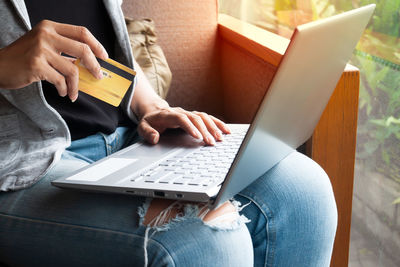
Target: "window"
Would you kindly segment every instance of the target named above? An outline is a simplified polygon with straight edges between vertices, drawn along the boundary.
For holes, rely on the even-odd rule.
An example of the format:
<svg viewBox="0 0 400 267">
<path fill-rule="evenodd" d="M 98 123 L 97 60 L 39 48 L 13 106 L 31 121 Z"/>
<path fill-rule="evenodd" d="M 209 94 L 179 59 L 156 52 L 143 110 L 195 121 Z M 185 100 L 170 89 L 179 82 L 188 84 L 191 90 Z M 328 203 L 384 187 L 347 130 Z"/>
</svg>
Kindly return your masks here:
<svg viewBox="0 0 400 267">
<path fill-rule="evenodd" d="M 376 3 L 377 7 L 374 15 L 354 52 L 350 63 L 358 67 L 361 72 L 357 145 L 351 237 L 351 245 L 349 266 L 355 267 L 364 266 L 400 266 L 400 106 L 400 0 L 293 0 L 220 0 L 220 12 L 225 13 L 286 37 L 290 38 L 295 26 L 309 21 L 331 16 L 338 13 L 372 3 Z"/>
</svg>

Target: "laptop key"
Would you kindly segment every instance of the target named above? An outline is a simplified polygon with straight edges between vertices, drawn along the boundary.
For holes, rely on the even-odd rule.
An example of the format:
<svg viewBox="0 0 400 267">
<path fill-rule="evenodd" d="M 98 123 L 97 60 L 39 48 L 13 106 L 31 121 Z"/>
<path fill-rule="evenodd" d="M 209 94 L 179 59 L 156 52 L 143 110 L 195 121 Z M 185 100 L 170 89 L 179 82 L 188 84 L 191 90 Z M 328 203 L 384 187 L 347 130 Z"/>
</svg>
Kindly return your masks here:
<svg viewBox="0 0 400 267">
<path fill-rule="evenodd" d="M 199 166 L 198 169 L 202 170 L 206 170 L 210 167 L 206 166 Z"/>
<path fill-rule="evenodd" d="M 204 186 L 208 186 L 213 183 L 214 183 L 214 180 L 212 179 L 206 179 L 204 180 L 203 180 L 201 184 Z"/>
<path fill-rule="evenodd" d="M 145 182 L 153 183 L 162 178 L 164 178 L 164 177 L 172 174 L 172 172 L 167 172 L 162 170 L 156 173 L 151 176 L 149 176 L 145 178 Z"/>
<path fill-rule="evenodd" d="M 184 177 L 179 177 L 173 181 L 173 184 L 177 184 L 182 185 L 186 184 L 187 180 L 185 179 L 182 178 Z"/>
<path fill-rule="evenodd" d="M 177 162 L 172 165 L 170 166 L 172 167 L 176 167 L 174 168 L 178 167 L 181 167 L 185 164 L 181 162 Z"/>
<path fill-rule="evenodd" d="M 131 181 L 136 182 L 141 180 L 141 178 L 142 180 L 144 176 L 142 175 L 136 175 L 135 177 L 131 178 Z"/>
<path fill-rule="evenodd" d="M 167 184 L 171 182 L 176 178 L 177 178 L 176 176 L 172 175 L 168 175 L 166 176 L 165 176 L 159 180 L 159 183 L 163 183 Z"/>
<path fill-rule="evenodd" d="M 202 178 L 196 178 L 198 179 L 194 179 L 189 182 L 188 181 L 188 185 L 201 185 L 204 179 Z"/>
<path fill-rule="evenodd" d="M 188 172 L 184 170 L 177 170 L 173 172 L 175 173 L 173 174 L 184 175 L 188 173 Z"/>
</svg>

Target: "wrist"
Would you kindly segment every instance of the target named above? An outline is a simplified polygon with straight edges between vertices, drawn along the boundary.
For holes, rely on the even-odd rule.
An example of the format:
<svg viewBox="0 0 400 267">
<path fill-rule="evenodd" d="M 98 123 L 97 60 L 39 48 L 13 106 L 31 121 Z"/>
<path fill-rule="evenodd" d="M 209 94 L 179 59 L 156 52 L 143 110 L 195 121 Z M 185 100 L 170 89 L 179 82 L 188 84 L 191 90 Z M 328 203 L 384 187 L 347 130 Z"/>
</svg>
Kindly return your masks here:
<svg viewBox="0 0 400 267">
<path fill-rule="evenodd" d="M 170 107 L 168 103 L 164 100 L 158 97 L 157 97 L 147 101 L 146 102 L 131 108 L 137 117 L 139 121 L 145 116 L 156 111 L 168 108 Z"/>
</svg>

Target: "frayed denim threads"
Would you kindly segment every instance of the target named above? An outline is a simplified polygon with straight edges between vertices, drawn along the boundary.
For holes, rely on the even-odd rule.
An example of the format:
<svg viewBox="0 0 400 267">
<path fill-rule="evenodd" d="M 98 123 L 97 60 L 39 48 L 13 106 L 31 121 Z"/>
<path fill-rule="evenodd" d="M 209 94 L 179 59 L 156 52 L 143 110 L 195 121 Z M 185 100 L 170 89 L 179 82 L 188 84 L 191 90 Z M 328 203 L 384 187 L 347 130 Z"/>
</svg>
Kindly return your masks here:
<svg viewBox="0 0 400 267">
<path fill-rule="evenodd" d="M 235 207 L 235 211 L 224 214 L 206 222 L 202 221 L 210 210 L 205 204 L 201 203 L 197 204 L 187 203 L 183 203 L 179 201 L 175 201 L 162 211 L 146 225 L 143 248 L 144 248 L 144 266 L 148 267 L 148 255 L 147 248 L 149 240 L 158 232 L 167 231 L 183 222 L 197 222 L 201 221 L 205 225 L 216 231 L 232 231 L 238 229 L 246 223 L 251 221 L 243 215 L 240 215 L 239 212 L 251 203 L 248 203 L 242 206 L 240 202 L 235 200 L 231 200 L 232 205 Z M 138 208 L 138 214 L 140 217 L 140 225 L 143 226 L 144 218 L 147 212 L 151 202 L 152 198 L 147 198 L 143 205 Z M 176 214 L 176 217 L 170 219 L 171 211 L 175 208 L 179 210 L 183 208 L 183 212 Z"/>
</svg>

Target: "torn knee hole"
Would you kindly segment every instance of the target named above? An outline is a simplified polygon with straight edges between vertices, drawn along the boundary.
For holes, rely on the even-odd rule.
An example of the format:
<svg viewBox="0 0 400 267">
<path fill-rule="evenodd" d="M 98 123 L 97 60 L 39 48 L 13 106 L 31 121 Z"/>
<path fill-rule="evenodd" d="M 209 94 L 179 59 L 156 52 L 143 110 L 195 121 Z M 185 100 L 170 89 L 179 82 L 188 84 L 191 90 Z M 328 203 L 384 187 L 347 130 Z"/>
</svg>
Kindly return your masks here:
<svg viewBox="0 0 400 267">
<path fill-rule="evenodd" d="M 160 231 L 165 231 L 171 228 L 169 223 L 171 220 L 177 222 L 181 221 L 187 218 L 198 218 L 203 220 L 204 224 L 215 230 L 232 230 L 236 229 L 245 223 L 250 221 L 244 216 L 239 215 L 239 213 L 247 204 L 240 207 L 240 203 L 236 201 L 232 202 L 228 201 L 215 210 L 209 210 L 207 204 L 197 203 L 188 203 L 177 201 L 154 199 L 155 200 L 148 199 L 143 206 L 139 208 L 138 212 L 141 219 L 140 223 L 146 226 L 143 248 L 144 247 L 145 266 L 148 265 L 147 245 L 151 237 L 156 233 Z"/>
<path fill-rule="evenodd" d="M 167 224 L 174 219 L 183 218 L 197 217 L 204 221 L 208 225 L 228 224 L 238 220 L 240 216 L 238 212 L 238 208 L 229 201 L 226 202 L 215 210 L 210 210 L 206 203 L 192 203 L 160 199 L 154 199 L 150 202 L 147 202 L 146 207 L 142 212 L 142 224 L 146 226 L 157 227 Z"/>
</svg>

